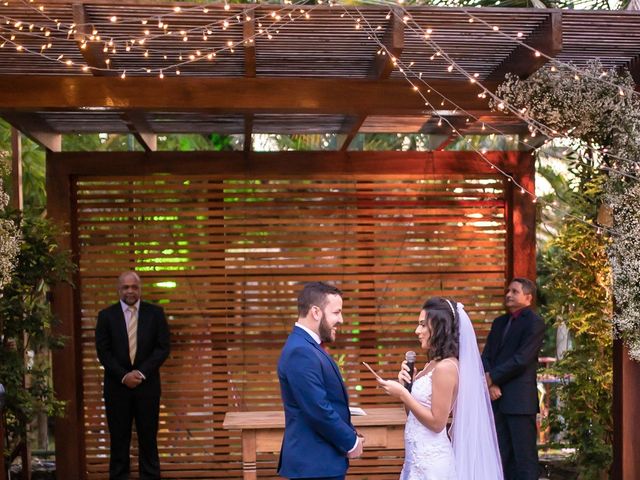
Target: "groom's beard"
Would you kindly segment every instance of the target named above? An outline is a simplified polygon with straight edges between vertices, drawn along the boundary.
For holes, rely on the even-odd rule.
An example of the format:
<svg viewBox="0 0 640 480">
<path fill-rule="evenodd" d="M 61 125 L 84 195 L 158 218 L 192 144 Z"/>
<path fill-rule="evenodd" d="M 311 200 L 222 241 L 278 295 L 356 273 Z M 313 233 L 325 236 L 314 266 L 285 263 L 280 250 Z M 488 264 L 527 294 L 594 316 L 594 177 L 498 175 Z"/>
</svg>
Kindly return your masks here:
<svg viewBox="0 0 640 480">
<path fill-rule="evenodd" d="M 336 339 L 332 335 L 332 328 L 327 321 L 324 312 L 323 313 L 320 321 L 319 330 L 319 334 L 320 338 L 323 343 L 331 343 Z"/>
</svg>

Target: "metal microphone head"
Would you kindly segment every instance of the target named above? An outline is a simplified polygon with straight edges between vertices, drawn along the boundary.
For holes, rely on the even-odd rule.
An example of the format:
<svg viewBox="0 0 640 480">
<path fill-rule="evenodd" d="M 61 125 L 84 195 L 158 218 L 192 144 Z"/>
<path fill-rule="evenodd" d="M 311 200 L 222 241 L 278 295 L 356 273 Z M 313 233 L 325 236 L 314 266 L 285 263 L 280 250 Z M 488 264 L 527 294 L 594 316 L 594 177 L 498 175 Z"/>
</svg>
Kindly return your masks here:
<svg viewBox="0 0 640 480">
<path fill-rule="evenodd" d="M 409 374 L 411 378 L 413 378 L 415 367 L 416 353 L 413 351 L 408 351 L 405 355 L 405 360 L 409 369 Z M 410 391 L 411 391 L 413 382 L 408 382 L 410 383 L 405 384 L 406 389 Z"/>
<path fill-rule="evenodd" d="M 413 363 L 415 364 L 416 357 L 416 353 L 413 351 L 407 351 L 405 355 L 405 359 L 407 362 L 408 363 Z"/>
</svg>

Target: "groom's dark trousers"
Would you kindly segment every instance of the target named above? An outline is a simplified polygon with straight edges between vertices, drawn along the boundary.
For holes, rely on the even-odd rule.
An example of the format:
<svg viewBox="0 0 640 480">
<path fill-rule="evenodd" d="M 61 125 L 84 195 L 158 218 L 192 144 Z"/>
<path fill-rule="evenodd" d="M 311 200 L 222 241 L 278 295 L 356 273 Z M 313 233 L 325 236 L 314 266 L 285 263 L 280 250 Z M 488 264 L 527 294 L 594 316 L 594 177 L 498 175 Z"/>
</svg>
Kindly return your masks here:
<svg viewBox="0 0 640 480">
<path fill-rule="evenodd" d="M 500 387 L 503 396 L 492 403 L 505 480 L 538 480 L 539 469 L 537 447 L 536 415 L 539 411 L 536 373 L 538 355 L 543 342 L 545 327 L 543 320 L 531 309 L 527 307 L 518 312 L 507 328 L 511 315 L 507 314 L 496 318 L 493 323 L 482 356 L 485 372 L 489 373 L 494 384 Z"/>
</svg>

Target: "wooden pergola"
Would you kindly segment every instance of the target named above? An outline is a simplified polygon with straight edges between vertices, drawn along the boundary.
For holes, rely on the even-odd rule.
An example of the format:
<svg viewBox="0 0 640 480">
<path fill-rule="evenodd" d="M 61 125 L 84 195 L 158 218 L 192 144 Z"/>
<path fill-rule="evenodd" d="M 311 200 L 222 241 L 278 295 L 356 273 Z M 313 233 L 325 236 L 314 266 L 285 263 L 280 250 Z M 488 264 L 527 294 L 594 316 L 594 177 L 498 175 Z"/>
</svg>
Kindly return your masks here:
<svg viewBox="0 0 640 480">
<path fill-rule="evenodd" d="M 60 478 L 105 478 L 106 429 L 101 411 L 100 376 L 91 337 L 96 311 L 114 300 L 112 281 L 121 269 L 155 264 L 146 271 L 148 298 L 165 302 L 174 323 L 174 356 L 165 368 L 164 469 L 171 478 L 239 478 L 238 439 L 220 432 L 220 415 L 227 409 L 264 409 L 279 404 L 273 381 L 262 381 L 288 330 L 295 282 L 318 277 L 338 281 L 358 310 L 359 348 L 339 342 L 336 354 L 345 356 L 345 378 L 360 405 L 379 405 L 385 401 L 358 388 L 369 386 L 354 369 L 355 360 L 379 361 L 379 347 L 398 355 L 412 345 L 408 327 L 420 295 L 442 293 L 459 297 L 471 308 L 481 337 L 500 308 L 503 283 L 515 274 L 535 277 L 535 204 L 514 185 L 534 192 L 534 163 L 530 149 L 539 144 L 521 119 L 489 109 L 490 95 L 508 72 L 524 77 L 558 62 L 580 66 L 597 57 L 605 68 L 627 69 L 640 84 L 640 17 L 637 13 L 541 9 L 451 8 L 320 5 L 197 5 L 182 3 L 47 0 L 38 2 L 5 2 L 0 8 L 3 47 L 0 51 L 0 116 L 47 149 L 48 214 L 71 233 L 62 240 L 80 262 L 76 291 L 61 285 L 54 293 L 54 308 L 63 322 L 59 329 L 70 341 L 54 358 L 54 380 L 59 397 L 69 402 L 68 415 L 56 423 L 57 470 Z M 634 427 L 640 387 L 638 367 L 616 348 L 616 479 L 638 478 L 640 434 Z M 159 152 L 157 137 L 176 133 L 244 135 L 244 148 L 237 152 Z M 312 152 L 258 152 L 252 140 L 258 134 L 333 134 L 335 149 Z M 63 152 L 62 136 L 80 133 L 133 134 L 144 152 Z M 429 134 L 431 150 L 422 152 L 353 152 L 355 136 L 370 133 Z M 517 135 L 523 146 L 520 152 L 444 152 L 445 147 L 463 135 Z M 353 465 L 353 478 L 395 478 L 401 456 L 375 453 Z M 175 279 L 190 287 L 187 297 L 197 305 L 184 305 L 181 293 L 166 290 Z M 214 386 L 205 393 L 178 379 L 192 370 L 198 383 Z M 305 236 L 319 224 L 333 230 L 319 241 Z M 240 382 L 228 388 L 230 374 Z M 395 304 L 379 298 L 398 296 Z M 165 254 L 162 269 L 154 262 Z M 342 235 L 334 249 L 336 230 Z"/>
</svg>

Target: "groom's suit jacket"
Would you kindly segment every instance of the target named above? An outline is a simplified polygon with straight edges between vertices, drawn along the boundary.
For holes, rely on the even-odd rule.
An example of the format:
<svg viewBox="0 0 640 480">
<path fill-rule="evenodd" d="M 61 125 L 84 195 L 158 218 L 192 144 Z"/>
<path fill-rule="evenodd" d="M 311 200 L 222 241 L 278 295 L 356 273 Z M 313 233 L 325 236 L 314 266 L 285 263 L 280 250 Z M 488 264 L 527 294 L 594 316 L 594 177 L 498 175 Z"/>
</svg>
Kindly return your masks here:
<svg viewBox="0 0 640 480">
<path fill-rule="evenodd" d="M 545 326 L 544 322 L 532 309 L 527 307 L 520 312 L 503 338 L 504 333 L 510 314 L 502 315 L 494 320 L 482 354 L 482 359 L 485 372 L 489 372 L 493 382 L 501 388 L 502 397 L 492 403 L 494 408 L 504 414 L 535 414 L 539 411 L 536 374 L 538 355 L 544 339 Z"/>
<path fill-rule="evenodd" d="M 285 429 L 278 467 L 278 475 L 288 478 L 330 477 L 344 475 L 348 467 L 347 452 L 356 445 L 356 432 L 351 423 L 347 392 L 338 367 L 331 357 L 317 344 L 309 334 L 299 327 L 294 327 L 282 350 L 277 369 L 285 415 Z"/>
</svg>

